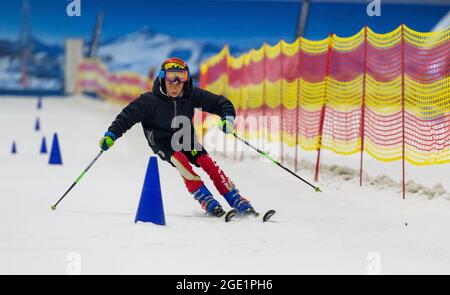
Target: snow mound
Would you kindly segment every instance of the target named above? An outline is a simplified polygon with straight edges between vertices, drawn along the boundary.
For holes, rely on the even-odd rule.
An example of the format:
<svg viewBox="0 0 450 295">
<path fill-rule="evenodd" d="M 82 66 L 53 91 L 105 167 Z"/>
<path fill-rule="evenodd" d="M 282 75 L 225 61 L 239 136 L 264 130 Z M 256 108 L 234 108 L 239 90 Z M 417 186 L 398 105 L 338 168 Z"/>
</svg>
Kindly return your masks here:
<svg viewBox="0 0 450 295">
<path fill-rule="evenodd" d="M 321 165 L 320 170 L 320 176 L 324 178 L 327 182 L 332 180 L 336 181 L 359 182 L 359 178 L 360 174 L 359 170 L 349 167 L 334 164 L 332 165 Z M 429 199 L 443 197 L 450 201 L 450 193 L 446 191 L 442 184 L 440 182 L 431 187 L 427 187 L 412 180 L 410 180 L 405 183 L 405 188 L 407 193 L 417 194 L 418 195 L 427 197 Z M 364 172 L 363 175 L 363 183 L 381 190 L 386 190 L 402 191 L 402 183 L 394 180 L 386 175 L 371 176 Z M 302 160 L 300 163 L 300 168 L 313 172 L 315 168 L 315 164 L 313 162 L 306 160 Z"/>
</svg>

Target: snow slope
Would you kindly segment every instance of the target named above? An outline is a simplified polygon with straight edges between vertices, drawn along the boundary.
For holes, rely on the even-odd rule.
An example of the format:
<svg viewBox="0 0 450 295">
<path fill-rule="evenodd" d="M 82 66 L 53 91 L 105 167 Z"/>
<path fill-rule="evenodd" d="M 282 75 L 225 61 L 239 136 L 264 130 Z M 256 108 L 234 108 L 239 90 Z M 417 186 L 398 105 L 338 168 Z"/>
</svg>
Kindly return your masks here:
<svg viewBox="0 0 450 295">
<path fill-rule="evenodd" d="M 44 99 L 43 110 L 36 110 L 36 99 L 0 97 L 0 218 L 0 274 L 65 274 L 72 269 L 73 257 L 79 257 L 81 274 L 363 274 L 371 273 L 396 274 L 450 274 L 450 203 L 446 194 L 431 199 L 423 195 L 410 193 L 403 201 L 396 187 L 369 185 L 359 188 L 357 177 L 352 176 L 346 181 L 340 172 L 349 158 L 324 156 L 324 165 L 340 162 L 338 168 L 324 169 L 319 183 L 324 193 L 317 193 L 273 164 L 262 161 L 250 150 L 243 161 L 232 161 L 230 153 L 225 160 L 222 155 L 214 154 L 223 170 L 232 178 L 242 193 L 252 200 L 256 208 L 262 210 L 273 208 L 278 211 L 272 222 L 264 224 L 251 219 L 227 224 L 218 219 L 206 217 L 186 191 L 180 178 L 171 166 L 160 161 L 159 165 L 167 226 L 133 223 L 150 153 L 140 126 L 135 126 L 106 153 L 99 160 L 54 212 L 49 209 L 97 153 L 99 139 L 120 110 L 120 106 L 111 105 L 81 97 L 60 99 Z M 41 136 L 46 135 L 49 146 L 53 132 L 58 132 L 64 166 L 48 166 L 48 156 L 39 155 Z M 425 168 L 437 172 L 431 176 L 430 185 L 438 183 L 448 185 L 449 165 Z M 302 153 L 305 163 L 298 174 L 308 179 L 312 178 L 312 170 L 308 165 L 308 155 Z M 41 121 L 42 130 L 36 133 L 33 129 L 37 115 Z M 426 178 L 418 172 L 407 175 L 418 182 Z M 10 155 L 12 140 L 17 141 L 18 155 Z M 384 163 L 373 163 L 367 155 L 367 167 L 383 167 Z M 198 171 L 212 191 L 213 186 L 205 174 Z M 391 174 L 388 169 L 378 168 L 386 175 Z"/>
</svg>

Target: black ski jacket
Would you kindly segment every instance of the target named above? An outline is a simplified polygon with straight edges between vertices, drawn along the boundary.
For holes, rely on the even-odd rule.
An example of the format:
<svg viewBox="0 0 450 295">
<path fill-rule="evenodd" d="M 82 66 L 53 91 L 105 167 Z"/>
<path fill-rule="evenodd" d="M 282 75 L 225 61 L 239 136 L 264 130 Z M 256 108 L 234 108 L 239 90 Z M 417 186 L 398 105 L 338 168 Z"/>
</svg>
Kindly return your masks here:
<svg viewBox="0 0 450 295">
<path fill-rule="evenodd" d="M 189 120 L 191 127 L 190 135 L 191 149 L 193 149 L 199 145 L 193 127 L 192 120 L 194 113 L 194 108 L 201 108 L 203 111 L 220 116 L 222 118 L 229 116 L 235 117 L 235 109 L 231 102 L 225 97 L 220 95 L 216 95 L 208 91 L 192 86 L 192 82 L 186 84 L 181 96 L 174 99 L 169 97 L 162 92 L 161 86 L 158 78 L 156 78 L 153 87 L 153 92 L 148 92 L 141 95 L 122 110 L 108 129 L 116 135 L 116 140 L 135 124 L 140 122 L 149 145 L 155 153 L 159 155 L 162 159 L 170 161 L 170 157 L 174 151 L 174 147 L 171 143 L 173 134 L 182 128 L 182 123 L 178 126 L 172 122 L 176 116 L 175 122 L 185 122 Z M 180 116 L 184 116 L 184 120 L 181 120 Z M 184 144 L 181 139 L 180 144 Z"/>
</svg>

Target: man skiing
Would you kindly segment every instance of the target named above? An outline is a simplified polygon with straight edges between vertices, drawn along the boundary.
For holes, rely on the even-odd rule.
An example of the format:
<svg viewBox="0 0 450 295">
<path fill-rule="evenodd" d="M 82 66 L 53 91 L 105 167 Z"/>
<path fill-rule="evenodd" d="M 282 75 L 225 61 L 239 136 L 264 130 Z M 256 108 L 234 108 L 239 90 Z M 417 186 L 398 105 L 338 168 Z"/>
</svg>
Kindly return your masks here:
<svg viewBox="0 0 450 295">
<path fill-rule="evenodd" d="M 231 207 L 242 213 L 255 212 L 249 201 L 242 197 L 234 185 L 202 146 L 198 143 L 192 122 L 195 108 L 200 108 L 204 111 L 220 116 L 221 120 L 219 125 L 222 131 L 227 134 L 232 133 L 234 129 L 235 110 L 231 102 L 223 96 L 217 95 L 193 86 L 193 82 L 187 64 L 179 58 L 169 58 L 162 63 L 158 77 L 154 81 L 152 93 L 148 92 L 141 95 L 122 110 L 105 133 L 100 142 L 101 149 L 105 151 L 112 147 L 115 141 L 136 123 L 141 123 L 150 148 L 163 160 L 168 162 L 178 170 L 188 190 L 207 213 L 216 216 L 223 216 L 225 212 L 219 202 L 215 199 L 202 180 L 194 171 L 191 164 L 202 168 L 209 176 L 217 189 Z M 188 128 L 187 136 L 182 137 L 182 141 L 177 141 L 178 134 L 184 134 L 179 126 L 184 122 L 183 128 Z"/>
</svg>

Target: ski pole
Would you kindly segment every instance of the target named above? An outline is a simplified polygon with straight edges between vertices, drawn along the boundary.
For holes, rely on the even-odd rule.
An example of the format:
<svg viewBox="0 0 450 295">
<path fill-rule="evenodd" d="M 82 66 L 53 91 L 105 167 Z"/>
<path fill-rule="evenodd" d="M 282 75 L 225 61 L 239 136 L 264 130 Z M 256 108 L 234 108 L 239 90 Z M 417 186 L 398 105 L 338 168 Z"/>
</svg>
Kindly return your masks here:
<svg viewBox="0 0 450 295">
<path fill-rule="evenodd" d="M 233 133 L 233 134 L 237 139 L 241 141 L 248 146 L 255 150 L 260 154 L 268 159 L 272 162 L 285 170 L 291 174 L 304 182 L 313 188 L 317 192 L 321 192 L 320 188 L 316 186 L 313 185 L 287 168 L 277 161 L 268 155 L 266 152 L 262 151 L 258 148 L 249 143 L 248 141 L 236 135 L 236 133 Z"/>
<path fill-rule="evenodd" d="M 72 189 L 82 178 L 86 173 L 98 159 L 101 155 L 102 155 L 103 151 L 102 149 L 95 158 L 84 170 L 70 187 L 58 201 L 57 203 L 51 206 L 52 211 L 53 210 L 56 210 L 57 205 L 62 201 L 65 197 Z"/>
</svg>

